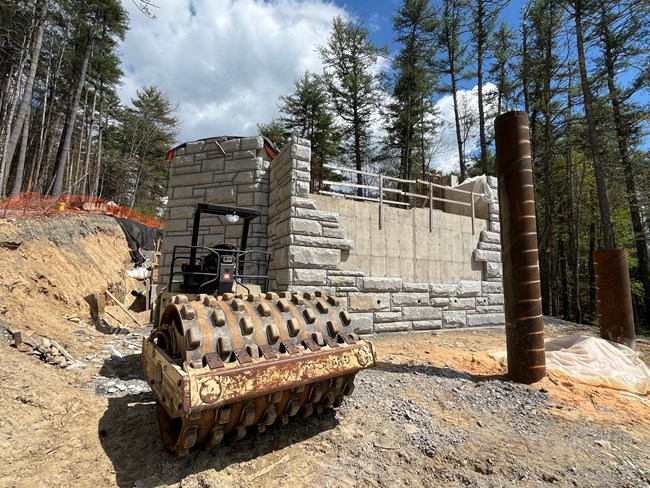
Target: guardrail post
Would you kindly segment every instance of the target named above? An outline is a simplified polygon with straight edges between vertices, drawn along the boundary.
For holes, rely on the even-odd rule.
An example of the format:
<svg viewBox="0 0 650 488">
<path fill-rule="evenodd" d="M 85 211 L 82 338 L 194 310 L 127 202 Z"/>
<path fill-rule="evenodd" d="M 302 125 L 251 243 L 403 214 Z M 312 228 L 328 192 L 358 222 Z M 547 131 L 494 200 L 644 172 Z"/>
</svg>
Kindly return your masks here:
<svg viewBox="0 0 650 488">
<path fill-rule="evenodd" d="M 432 182 L 428 182 L 429 192 L 429 232 L 432 232 L 433 228 L 433 187 Z"/>
<path fill-rule="evenodd" d="M 476 234 L 475 233 L 475 206 L 474 193 L 472 190 L 471 195 L 471 213 L 472 231 L 472 235 Z"/>
<path fill-rule="evenodd" d="M 381 173 L 379 176 L 379 229 L 381 230 L 383 227 L 384 214 L 383 203 L 383 176 Z"/>
</svg>

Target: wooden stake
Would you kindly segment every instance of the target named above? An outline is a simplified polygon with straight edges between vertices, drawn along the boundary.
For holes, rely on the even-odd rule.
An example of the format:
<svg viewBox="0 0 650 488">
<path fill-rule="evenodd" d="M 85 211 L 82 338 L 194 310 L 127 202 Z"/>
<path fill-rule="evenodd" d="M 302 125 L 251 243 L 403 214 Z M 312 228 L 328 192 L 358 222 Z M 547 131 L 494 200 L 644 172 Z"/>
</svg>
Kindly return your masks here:
<svg viewBox="0 0 650 488">
<path fill-rule="evenodd" d="M 123 304 L 119 302 L 119 301 L 110 291 L 106 290 L 106 294 L 128 315 L 139 327 L 142 327 L 142 325 L 132 314 Z"/>
</svg>

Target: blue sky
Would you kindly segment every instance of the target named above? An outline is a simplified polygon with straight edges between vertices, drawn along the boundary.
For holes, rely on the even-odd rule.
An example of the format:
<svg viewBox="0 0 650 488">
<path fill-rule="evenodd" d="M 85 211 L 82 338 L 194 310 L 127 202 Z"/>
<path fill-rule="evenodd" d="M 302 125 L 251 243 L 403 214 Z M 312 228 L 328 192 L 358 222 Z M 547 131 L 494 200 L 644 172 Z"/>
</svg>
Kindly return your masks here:
<svg viewBox="0 0 650 488">
<path fill-rule="evenodd" d="M 369 30 L 373 43 L 396 49 L 392 41 L 392 16 L 401 2 L 397 0 L 378 1 L 362 0 L 158 0 L 157 18 L 154 22 L 138 12 L 132 0 L 122 0 L 131 17 L 131 27 L 121 48 L 123 68 L 125 73 L 121 96 L 123 102 L 128 103 L 142 86 L 157 85 L 178 107 L 178 114 L 181 120 L 178 143 L 220 135 L 251 135 L 256 133 L 256 124 L 280 116 L 277 106 L 278 96 L 293 92 L 293 82 L 307 70 L 319 72 L 323 69 L 314 47 L 326 43 L 333 16 L 360 18 Z M 443 171 L 453 170 L 457 165 L 453 146 L 443 134 L 436 166 Z M 512 27 L 517 27 L 521 0 L 516 0 L 505 10 Z M 442 119 L 449 119 L 452 105 L 442 96 L 438 101 Z M 465 85 L 468 103 L 475 99 L 474 85 L 470 79 Z"/>
</svg>

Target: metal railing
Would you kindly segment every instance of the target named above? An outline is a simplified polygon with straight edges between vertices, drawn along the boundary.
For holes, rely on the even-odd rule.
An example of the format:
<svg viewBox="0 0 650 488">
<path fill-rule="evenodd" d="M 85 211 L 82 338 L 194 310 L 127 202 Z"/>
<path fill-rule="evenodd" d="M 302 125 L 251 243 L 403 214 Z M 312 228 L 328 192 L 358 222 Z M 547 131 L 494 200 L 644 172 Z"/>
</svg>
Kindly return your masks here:
<svg viewBox="0 0 650 488">
<path fill-rule="evenodd" d="M 477 195 L 472 191 L 463 190 L 419 179 L 409 180 L 341 167 L 325 163 L 322 167 L 343 173 L 347 173 L 369 177 L 377 180 L 377 186 L 364 184 L 326 180 L 321 181 L 323 185 L 336 186 L 346 188 L 367 190 L 369 195 L 376 191 L 377 196 L 361 196 L 354 193 L 350 193 L 320 190 L 319 194 L 363 201 L 377 202 L 379 206 L 379 229 L 383 229 L 384 221 L 384 205 L 397 206 L 408 208 L 412 207 L 411 203 L 387 199 L 386 194 L 397 196 L 403 196 L 428 201 L 429 215 L 429 232 L 433 231 L 433 218 L 434 202 L 450 203 L 456 205 L 470 207 L 472 234 L 475 234 L 475 199 Z M 387 186 L 391 182 L 409 185 L 419 184 L 427 186 L 428 190 L 426 195 Z M 469 195 L 469 202 L 434 196 L 434 188 L 443 189 L 446 196 L 448 192 L 455 192 L 459 194 Z"/>
</svg>

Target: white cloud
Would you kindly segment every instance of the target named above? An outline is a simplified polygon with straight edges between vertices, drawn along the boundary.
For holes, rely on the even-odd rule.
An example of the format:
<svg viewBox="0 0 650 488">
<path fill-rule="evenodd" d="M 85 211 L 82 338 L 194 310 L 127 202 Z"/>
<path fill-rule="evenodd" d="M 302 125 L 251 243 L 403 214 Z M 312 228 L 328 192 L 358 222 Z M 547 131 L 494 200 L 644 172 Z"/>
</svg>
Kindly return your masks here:
<svg viewBox="0 0 650 488">
<path fill-rule="evenodd" d="M 219 135 L 254 135 L 258 122 L 266 122 L 279 115 L 277 104 L 279 96 L 292 92 L 294 80 L 306 71 L 322 72 L 322 65 L 314 47 L 327 41 L 333 17 L 340 15 L 347 19 L 350 15 L 342 8 L 326 0 L 160 0 L 154 12 L 158 18 L 154 22 L 139 12 L 131 0 L 121 0 L 130 15 L 131 27 L 121 48 L 122 64 L 125 74 L 121 97 L 123 103 L 129 103 L 141 86 L 156 85 L 179 107 L 178 114 L 181 119 L 179 143 Z M 436 104 L 441 121 L 448 123 L 440 135 L 435 153 L 432 158 L 432 166 L 444 172 L 458 171 L 452 97 L 444 96 Z M 477 86 L 470 90 L 460 90 L 459 95 L 471 112 L 477 112 Z M 478 137 L 475 130 L 470 135 L 467 153 L 476 149 Z M 390 59 L 381 57 L 375 69 L 382 70 L 389 68 Z M 376 120 L 374 126 L 377 135 L 383 130 Z M 493 90 L 495 85 L 485 84 L 484 90 Z"/>
<path fill-rule="evenodd" d="M 219 135 L 253 135 L 258 122 L 266 122 L 278 115 L 277 103 L 279 95 L 292 92 L 294 80 L 306 70 L 320 72 L 322 68 L 315 46 L 326 42 L 333 16 L 346 16 L 345 11 L 331 3 L 318 0 L 162 0 L 156 3 L 160 8 L 154 10 L 158 20 L 152 21 L 138 11 L 131 0 L 122 0 L 131 17 L 131 27 L 121 48 L 125 76 L 121 96 L 123 103 L 128 103 L 143 85 L 156 85 L 178 106 L 181 122 L 179 142 Z"/>
<path fill-rule="evenodd" d="M 436 142 L 436 147 L 432 156 L 432 167 L 444 173 L 459 172 L 459 162 L 455 128 L 453 99 L 450 94 L 441 98 L 435 105 L 441 125 Z M 461 114 L 465 113 L 468 117 L 476 119 L 470 130 L 467 139 L 465 154 L 469 155 L 479 147 L 478 100 L 478 85 L 470 90 L 459 90 L 458 97 Z M 485 125 L 488 133 L 492 132 L 494 116 L 488 118 L 487 114 L 494 112 L 494 108 L 484 100 L 486 117 Z M 496 86 L 490 82 L 483 86 L 483 95 L 496 90 Z"/>
</svg>

